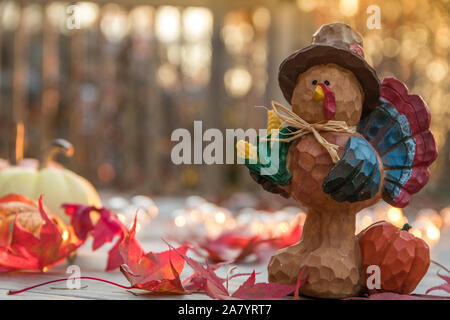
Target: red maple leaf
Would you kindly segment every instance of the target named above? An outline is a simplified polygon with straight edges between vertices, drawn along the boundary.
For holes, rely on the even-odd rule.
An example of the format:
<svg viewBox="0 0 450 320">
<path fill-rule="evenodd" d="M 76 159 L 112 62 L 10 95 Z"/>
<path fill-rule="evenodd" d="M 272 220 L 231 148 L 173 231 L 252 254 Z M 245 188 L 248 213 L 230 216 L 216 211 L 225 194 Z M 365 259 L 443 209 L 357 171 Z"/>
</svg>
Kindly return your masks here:
<svg viewBox="0 0 450 320">
<path fill-rule="evenodd" d="M 255 253 L 257 260 L 262 261 L 266 260 L 266 256 L 271 256 L 275 250 L 289 246 L 296 243 L 300 240 L 302 233 L 302 227 L 298 221 L 288 233 L 273 238 L 265 239 L 258 235 L 243 235 L 236 231 L 225 232 L 216 238 L 207 238 L 197 244 L 198 247 L 206 251 L 206 254 L 194 247 L 194 252 L 203 257 L 205 257 L 214 262 L 222 262 L 227 261 L 240 262 Z"/>
<path fill-rule="evenodd" d="M 135 237 L 136 233 L 136 217 L 130 231 L 126 232 L 118 248 L 121 258 L 125 263 L 121 265 L 120 270 L 129 282 L 130 286 L 126 286 L 106 280 L 87 276 L 79 277 L 83 279 L 101 281 L 127 289 L 140 289 L 148 291 L 154 294 L 190 294 L 194 292 L 202 292 L 214 299 L 280 299 L 293 292 L 298 292 L 300 286 L 305 282 L 299 282 L 295 285 L 288 285 L 272 283 L 255 283 L 255 270 L 251 274 L 241 273 L 226 277 L 225 279 L 218 276 L 215 271 L 226 263 L 221 263 L 211 266 L 207 264 L 204 266 L 199 262 L 187 256 L 188 247 L 184 245 L 176 248 L 167 243 L 169 250 L 158 253 L 153 252 L 145 253 L 143 249 Z M 229 294 L 228 285 L 229 280 L 241 276 L 250 276 L 233 294 Z M 9 294 L 18 294 L 43 285 L 68 280 L 64 278 L 49 281 L 19 290 L 9 291 Z M 180 276 L 186 263 L 195 271 L 182 282 Z"/>
<path fill-rule="evenodd" d="M 116 269 L 124 262 L 119 252 L 119 245 L 122 241 L 126 232 L 128 232 L 128 228 L 121 222 L 115 214 L 105 208 L 98 208 L 93 206 L 89 206 L 77 204 L 64 204 L 63 207 L 67 215 L 71 216 L 71 224 L 77 237 L 82 240 L 85 241 L 90 234 L 93 238 L 92 250 L 95 251 L 107 242 L 112 242 L 115 237 L 117 237 L 117 241 L 108 253 L 108 259 L 106 269 L 107 271 Z M 92 213 L 97 213 L 98 220 L 94 223 Z"/>
<path fill-rule="evenodd" d="M 256 300 L 271 300 L 280 299 L 292 293 L 296 290 L 297 285 L 282 284 L 274 283 L 255 283 L 255 273 L 254 271 L 247 280 L 230 296 L 241 299 Z"/>
<path fill-rule="evenodd" d="M 120 268 L 121 271 L 130 283 L 133 288 L 141 289 L 160 294 L 182 294 L 186 293 L 181 282 L 180 275 L 183 270 L 185 263 L 184 259 L 170 250 L 159 253 L 151 252 L 145 253 L 140 245 L 135 238 L 136 230 L 136 217 L 134 223 L 130 231 L 126 235 L 118 248 L 124 262 Z M 176 249 L 184 254 L 188 251 L 188 246 L 182 246 Z"/>
<path fill-rule="evenodd" d="M 182 283 L 185 290 L 191 292 L 191 293 L 196 292 L 203 292 L 206 283 L 206 279 L 196 272 L 195 272 L 189 276 L 185 279 L 184 279 Z M 220 267 L 229 263 L 227 260 L 226 262 L 222 262 L 212 265 L 206 264 L 206 268 L 208 272 L 213 272 L 220 268 Z M 224 279 L 220 278 L 220 280 L 224 282 L 227 279 Z"/>
<path fill-rule="evenodd" d="M 257 247 L 268 240 L 262 240 L 259 235 L 253 236 L 249 236 L 241 235 L 235 232 L 226 232 L 214 239 L 208 238 L 198 244 L 198 247 L 206 251 L 206 256 L 199 250 L 195 249 L 195 252 L 201 256 L 206 257 L 214 262 L 220 262 L 229 261 L 238 262 L 243 260 L 256 251 Z"/>
<path fill-rule="evenodd" d="M 449 276 L 445 276 L 438 273 L 437 275 L 446 282 L 438 286 L 433 287 L 427 290 L 426 293 L 427 294 L 432 291 L 438 290 L 442 290 L 448 293 L 450 293 L 450 278 Z"/>
<path fill-rule="evenodd" d="M 438 290 L 442 290 L 448 293 L 450 293 L 450 276 L 446 276 L 439 274 L 439 272 L 436 274 L 442 279 L 446 282 L 438 286 L 433 287 L 427 290 L 425 294 L 427 294 L 432 291 Z M 450 274 L 450 270 L 446 268 L 442 265 L 434 261 L 431 262 L 433 263 L 440 267 L 445 271 Z"/>
<path fill-rule="evenodd" d="M 275 238 L 272 238 L 271 244 L 274 248 L 279 249 L 284 248 L 297 243 L 301 238 L 302 234 L 302 226 L 298 220 L 295 224 L 288 233 L 287 233 Z"/>
<path fill-rule="evenodd" d="M 268 283 L 255 283 L 255 270 L 247 280 L 230 296 L 241 299 L 254 300 L 275 300 L 280 299 L 294 292 L 297 288 L 298 284 L 290 285 L 292 284 Z"/>
<path fill-rule="evenodd" d="M 0 245 L 0 271 L 25 270 L 44 270 L 49 267 L 63 262 L 69 254 L 76 250 L 84 242 L 80 241 L 72 241 L 72 237 L 68 237 L 64 239 L 58 226 L 46 213 L 43 206 L 42 197 L 40 197 L 38 207 L 43 223 L 39 231 L 39 237 L 36 236 L 21 225 L 16 214 L 10 239 L 6 235 L 5 228 L 9 228 L 9 223 L 4 223 L 0 231 L 0 239 L 2 239 Z M 8 201 L 17 201 L 29 204 L 36 205 L 33 201 L 17 195 L 10 195 L 1 199 L 0 203 Z"/>
<path fill-rule="evenodd" d="M 195 272 L 195 279 L 194 288 L 196 285 L 198 290 L 204 292 L 210 297 L 214 299 L 228 300 L 229 299 L 280 299 L 293 292 L 297 289 L 304 283 L 299 281 L 296 285 L 292 285 L 273 283 L 255 283 L 255 271 L 253 271 L 249 278 L 231 295 L 229 294 L 228 285 L 224 286 L 224 280 L 226 283 L 228 279 L 224 279 L 217 276 L 215 272 L 215 268 L 208 266 L 204 267 L 201 263 L 187 256 L 182 252 L 166 242 L 168 246 L 178 253 Z M 243 274 L 239 274 L 234 276 L 239 276 Z"/>
</svg>

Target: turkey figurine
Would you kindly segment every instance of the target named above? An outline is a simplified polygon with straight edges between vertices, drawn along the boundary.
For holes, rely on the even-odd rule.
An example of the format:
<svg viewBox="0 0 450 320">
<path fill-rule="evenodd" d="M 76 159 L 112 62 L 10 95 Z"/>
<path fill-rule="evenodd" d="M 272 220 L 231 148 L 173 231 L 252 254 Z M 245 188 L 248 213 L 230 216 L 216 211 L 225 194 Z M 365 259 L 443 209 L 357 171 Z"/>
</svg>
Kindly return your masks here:
<svg viewBox="0 0 450 320">
<path fill-rule="evenodd" d="M 301 239 L 298 243 L 280 250 L 271 258 L 268 268 L 269 282 L 295 284 L 301 274 L 308 279 L 300 289 L 300 293 L 307 296 L 326 298 L 341 298 L 359 295 L 364 289 L 361 251 L 355 233 L 356 214 L 361 210 L 374 204 L 381 199 L 396 207 L 405 207 L 409 202 L 410 196 L 418 191 L 427 183 L 429 175 L 428 167 L 435 159 L 437 154 L 434 138 L 429 130 L 430 114 L 425 102 L 418 95 L 409 95 L 406 86 L 394 78 L 387 78 L 380 82 L 375 71 L 365 60 L 361 36 L 346 24 L 332 23 L 321 27 L 313 36 L 312 44 L 292 54 L 282 62 L 279 71 L 279 84 L 285 98 L 291 105 L 291 110 L 273 101 L 273 109 L 268 112 L 268 135 L 258 138 L 255 146 L 240 140 L 237 145 L 238 156 L 244 159 L 252 178 L 268 191 L 292 198 L 308 210 Z"/>
</svg>

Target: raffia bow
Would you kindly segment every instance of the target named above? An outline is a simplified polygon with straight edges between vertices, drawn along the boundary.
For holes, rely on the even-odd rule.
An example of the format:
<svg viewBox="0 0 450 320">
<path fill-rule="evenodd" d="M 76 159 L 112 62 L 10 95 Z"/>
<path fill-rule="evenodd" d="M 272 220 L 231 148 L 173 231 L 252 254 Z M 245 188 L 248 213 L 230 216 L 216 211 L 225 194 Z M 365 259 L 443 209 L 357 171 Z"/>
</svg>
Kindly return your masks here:
<svg viewBox="0 0 450 320">
<path fill-rule="evenodd" d="M 346 122 L 344 121 L 329 120 L 329 121 L 310 124 L 288 108 L 275 101 L 271 102 L 273 110 L 281 120 L 283 125 L 294 126 L 297 130 L 286 133 L 283 134 L 290 136 L 287 138 L 280 138 L 274 137 L 267 140 L 274 141 L 281 141 L 288 142 L 299 138 L 307 134 L 312 133 L 317 141 L 327 150 L 330 155 L 334 164 L 340 159 L 337 153 L 339 146 L 328 142 L 328 141 L 321 136 L 320 132 L 335 132 L 356 133 L 356 126 L 348 126 Z"/>
</svg>

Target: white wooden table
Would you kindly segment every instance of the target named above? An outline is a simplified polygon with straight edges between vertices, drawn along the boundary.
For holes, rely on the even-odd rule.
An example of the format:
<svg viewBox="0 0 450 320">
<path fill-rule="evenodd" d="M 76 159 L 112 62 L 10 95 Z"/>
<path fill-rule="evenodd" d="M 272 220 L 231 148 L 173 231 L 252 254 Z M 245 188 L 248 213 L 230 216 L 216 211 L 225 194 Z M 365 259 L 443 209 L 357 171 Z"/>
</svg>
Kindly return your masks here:
<svg viewBox="0 0 450 320">
<path fill-rule="evenodd" d="M 22 272 L 0 273 L 0 299 L 106 299 L 129 300 L 156 299 L 178 299 L 182 300 L 203 299 L 210 299 L 203 294 L 161 296 L 135 295 L 124 289 L 104 283 L 87 280 L 81 280 L 82 287 L 87 285 L 85 289 L 73 290 L 66 289 L 65 281 L 41 287 L 16 295 L 7 295 L 8 290 L 16 290 L 36 284 L 60 278 L 65 278 L 70 275 L 66 273 L 67 263 L 51 268 L 47 273 Z M 107 259 L 107 252 L 111 246 L 104 247 L 94 252 L 91 251 L 91 243 L 89 240 L 79 251 L 75 263 L 81 268 L 81 276 L 87 276 L 96 277 L 116 282 L 125 285 L 129 285 L 124 276 L 117 270 L 108 272 L 104 271 Z M 146 251 L 153 251 L 157 252 L 167 250 L 167 247 L 161 239 L 164 234 L 163 226 L 168 216 L 167 211 L 180 206 L 179 202 L 163 203 L 157 203 L 160 210 L 160 216 L 138 233 L 138 238 Z M 450 229 L 442 232 L 440 242 L 431 249 L 431 258 L 450 268 Z M 424 294 L 429 287 L 441 284 L 442 280 L 436 276 L 438 268 L 432 264 L 427 274 L 413 293 Z M 249 264 L 239 264 L 236 272 L 251 272 L 254 268 L 258 273 L 256 282 L 267 282 L 266 264 L 253 265 Z M 230 292 L 236 289 L 243 278 L 230 280 Z M 186 265 L 182 278 L 192 273 L 191 269 Z M 226 265 L 218 271 L 218 275 L 225 276 L 227 269 Z M 434 291 L 434 295 L 447 295 L 442 291 Z"/>
</svg>

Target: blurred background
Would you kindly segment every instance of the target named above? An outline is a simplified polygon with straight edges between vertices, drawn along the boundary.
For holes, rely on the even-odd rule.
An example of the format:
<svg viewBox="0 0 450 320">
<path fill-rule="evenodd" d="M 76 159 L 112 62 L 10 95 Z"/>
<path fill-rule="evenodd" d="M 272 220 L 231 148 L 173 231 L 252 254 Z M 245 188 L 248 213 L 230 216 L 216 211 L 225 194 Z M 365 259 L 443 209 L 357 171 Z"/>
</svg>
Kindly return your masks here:
<svg viewBox="0 0 450 320">
<path fill-rule="evenodd" d="M 239 0 L 217 1 L 195 0 L 130 0 L 75 2 L 40 0 L 17 0 L 0 2 L 0 153 L 0 157 L 13 163 L 25 157 L 39 158 L 44 148 L 55 138 L 65 138 L 74 144 L 76 153 L 72 159 L 57 158 L 60 162 L 87 178 L 100 190 L 158 195 L 183 195 L 195 193 L 222 199 L 243 191 L 261 191 L 251 179 L 242 165 L 173 165 L 170 159 L 171 149 L 175 143 L 170 141 L 172 130 L 179 128 L 192 129 L 194 120 L 203 120 L 203 128 L 265 128 L 265 111 L 253 106 L 266 105 L 273 99 L 286 104 L 278 87 L 277 70 L 282 60 L 293 51 L 308 45 L 315 30 L 322 24 L 338 21 L 349 24 L 363 35 L 366 58 L 376 69 L 380 78 L 393 75 L 405 82 L 412 92 L 422 95 L 429 105 L 432 115 L 432 128 L 439 150 L 439 157 L 433 165 L 430 182 L 422 192 L 413 198 L 413 205 L 439 209 L 450 204 L 450 141 L 449 118 L 450 84 L 448 80 L 450 36 L 449 14 L 450 0 L 392 0 L 388 1 L 344 0 L 292 0 L 278 1 Z M 381 29 L 368 30 L 367 21 L 371 14 L 366 12 L 370 4 L 381 8 Z M 72 6 L 76 4 L 76 18 Z"/>
</svg>

